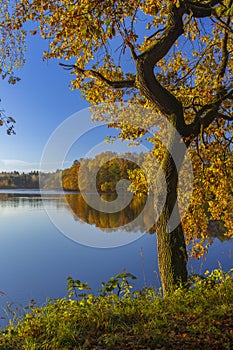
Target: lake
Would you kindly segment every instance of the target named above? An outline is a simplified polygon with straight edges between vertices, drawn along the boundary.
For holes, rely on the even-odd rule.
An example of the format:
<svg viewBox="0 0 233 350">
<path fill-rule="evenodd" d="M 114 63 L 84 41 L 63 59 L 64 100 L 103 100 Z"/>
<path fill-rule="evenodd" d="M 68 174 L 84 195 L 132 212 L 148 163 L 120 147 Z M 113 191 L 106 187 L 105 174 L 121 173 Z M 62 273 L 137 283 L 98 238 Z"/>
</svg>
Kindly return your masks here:
<svg viewBox="0 0 233 350">
<path fill-rule="evenodd" d="M 106 215 L 97 212 L 86 205 L 81 195 L 72 193 L 68 194 L 64 197 L 61 193 L 52 192 L 45 192 L 41 198 L 39 191 L 20 191 L 0 190 L 0 205 L 1 235 L 0 258 L 0 291 L 7 295 L 0 295 L 0 317 L 5 315 L 3 309 L 7 302 L 14 303 L 14 307 L 28 305 L 33 298 L 39 305 L 45 302 L 47 298 L 58 298 L 66 295 L 66 278 L 70 276 L 83 282 L 88 282 L 95 294 L 101 287 L 101 282 L 105 281 L 123 269 L 137 276 L 134 288 L 141 288 L 145 286 L 159 286 L 156 244 L 156 237 L 153 231 L 149 234 L 143 234 L 143 224 L 128 225 L 126 221 L 131 222 L 138 216 L 138 206 L 136 202 L 125 211 Z M 233 239 L 223 242 L 216 237 L 205 259 L 196 260 L 190 259 L 188 266 L 190 272 L 202 273 L 207 269 L 218 268 L 219 261 L 225 271 L 232 267 Z M 142 218 L 142 222 L 149 221 L 147 211 Z M 0 321 L 0 325 L 4 325 L 4 320 Z"/>
</svg>

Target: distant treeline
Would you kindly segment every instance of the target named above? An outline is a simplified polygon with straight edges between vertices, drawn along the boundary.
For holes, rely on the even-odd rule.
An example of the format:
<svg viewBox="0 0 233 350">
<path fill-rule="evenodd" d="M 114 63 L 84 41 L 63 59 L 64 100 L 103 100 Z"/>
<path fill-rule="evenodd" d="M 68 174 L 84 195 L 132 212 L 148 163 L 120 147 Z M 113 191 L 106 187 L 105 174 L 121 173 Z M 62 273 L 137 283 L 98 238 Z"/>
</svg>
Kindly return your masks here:
<svg viewBox="0 0 233 350">
<path fill-rule="evenodd" d="M 111 193 L 116 191 L 116 184 L 123 179 L 129 179 L 128 171 L 136 169 L 143 160 L 143 154 L 125 154 L 120 157 L 117 153 L 111 152 L 104 152 L 91 159 L 87 158 L 79 161 L 75 160 L 72 166 L 67 169 L 49 173 L 40 173 L 37 171 L 32 171 L 28 173 L 20 173 L 17 171 L 0 173 L 0 189 L 38 189 L 42 186 L 45 189 L 60 189 L 62 186 L 65 191 L 80 191 L 80 189 L 84 191 L 92 191 L 96 189 L 100 192 L 109 192 Z M 81 172 L 79 177 L 79 171 Z"/>
<path fill-rule="evenodd" d="M 39 171 L 32 171 L 28 173 L 19 173 L 18 171 L 6 172 L 1 172 L 0 175 L 0 189 L 39 189 L 40 185 L 40 180 L 42 183 L 46 183 L 49 187 L 48 188 L 54 189 L 59 188 L 59 183 L 61 176 L 62 171 L 60 170 L 55 171 L 57 172 L 45 173 L 39 173 Z"/>
<path fill-rule="evenodd" d="M 11 172 L 1 172 L 0 175 L 0 188 L 3 189 L 23 189 L 27 188 L 34 189 L 38 189 L 39 187 L 39 172 L 37 171 L 33 171 L 29 173 L 19 173 L 18 171 L 15 171 Z"/>
</svg>

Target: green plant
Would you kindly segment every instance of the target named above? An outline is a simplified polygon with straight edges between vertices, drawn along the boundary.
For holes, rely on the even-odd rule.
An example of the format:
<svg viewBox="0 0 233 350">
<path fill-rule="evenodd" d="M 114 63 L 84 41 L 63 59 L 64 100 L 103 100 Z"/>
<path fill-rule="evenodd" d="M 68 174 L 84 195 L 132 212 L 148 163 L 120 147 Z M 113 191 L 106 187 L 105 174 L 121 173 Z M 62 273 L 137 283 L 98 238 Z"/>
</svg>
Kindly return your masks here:
<svg viewBox="0 0 233 350">
<path fill-rule="evenodd" d="M 166 297 L 161 297 L 161 291 L 157 292 L 154 288 L 145 288 L 141 291 L 132 291 L 130 280 L 134 280 L 135 276 L 124 271 L 105 283 L 97 296 L 85 293 L 80 294 L 79 291 L 90 291 L 88 284 L 68 277 L 68 297 L 56 300 L 48 300 L 45 306 L 39 308 L 33 303 L 25 309 L 26 315 L 20 318 L 17 323 L 10 322 L 6 328 L 0 331 L 0 350 L 83 350 L 98 349 L 105 350 L 110 349 L 118 350 L 123 349 L 132 350 L 139 349 L 194 350 L 199 349 L 206 350 L 231 349 L 233 342 L 233 268 L 228 272 L 223 272 L 221 268 L 207 273 L 202 279 L 196 277 L 189 288 L 179 288 L 173 293 Z"/>
<path fill-rule="evenodd" d="M 122 273 L 118 274 L 114 277 L 111 277 L 108 282 L 102 282 L 102 287 L 99 291 L 100 295 L 104 296 L 108 294 L 113 294 L 116 289 L 117 296 L 127 297 L 130 297 L 132 294 L 132 290 L 133 286 L 129 281 L 129 279 L 134 280 L 136 280 L 136 276 L 130 273 L 128 273 L 123 270 Z"/>
<path fill-rule="evenodd" d="M 68 296 L 70 298 L 73 296 L 75 296 L 76 300 L 79 300 L 79 298 L 86 297 L 87 293 L 78 293 L 78 291 L 82 291 L 83 290 L 88 291 L 92 289 L 90 288 L 88 283 L 81 283 L 81 281 L 79 280 L 74 280 L 72 277 L 68 276 L 67 279 L 67 292 L 69 293 Z"/>
</svg>

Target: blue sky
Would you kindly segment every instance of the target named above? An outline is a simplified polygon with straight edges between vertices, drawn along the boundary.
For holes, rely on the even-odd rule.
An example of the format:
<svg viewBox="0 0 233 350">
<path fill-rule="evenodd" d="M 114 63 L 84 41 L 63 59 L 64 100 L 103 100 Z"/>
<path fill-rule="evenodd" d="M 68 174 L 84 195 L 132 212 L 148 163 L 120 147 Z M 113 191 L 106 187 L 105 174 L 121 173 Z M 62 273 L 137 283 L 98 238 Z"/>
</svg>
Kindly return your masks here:
<svg viewBox="0 0 233 350">
<path fill-rule="evenodd" d="M 59 125 L 64 120 L 72 114 L 88 106 L 85 100 L 80 98 L 79 91 L 71 91 L 69 88 L 70 74 L 58 65 L 59 60 L 42 61 L 43 51 L 47 48 L 48 42 L 44 41 L 39 36 L 29 37 L 27 45 L 26 60 L 25 66 L 16 72 L 22 80 L 15 85 L 10 85 L 5 81 L 0 80 L 0 90 L 1 106 L 7 115 L 12 116 L 16 121 L 15 127 L 16 135 L 8 136 L 4 128 L 0 127 L 0 171 L 16 170 L 23 171 L 27 171 L 38 168 L 42 153 L 45 145 L 51 134 Z M 77 157 L 82 155 L 81 149 Z"/>
<path fill-rule="evenodd" d="M 73 114 L 90 106 L 80 95 L 79 90 L 70 91 L 69 84 L 72 77 L 68 71 L 59 66 L 59 60 L 55 60 L 42 61 L 43 51 L 47 50 L 49 43 L 38 36 L 32 36 L 28 35 L 27 41 L 26 62 L 23 68 L 16 71 L 16 75 L 18 75 L 22 80 L 14 85 L 10 85 L 5 81 L 0 80 L 0 87 L 1 109 L 5 110 L 6 115 L 11 116 L 16 120 L 15 129 L 16 135 L 8 136 L 4 127 L 0 127 L 0 171 L 11 171 L 16 170 L 22 172 L 27 172 L 40 169 L 40 162 L 45 146 L 52 134 L 60 124 Z M 67 156 L 66 161 L 63 167 L 67 167 L 71 165 L 74 160 L 85 156 L 91 148 L 102 142 L 107 135 L 116 133 L 116 129 L 107 129 L 103 127 L 95 131 L 87 134 L 80 141 L 73 145 Z M 117 149 L 123 152 L 140 152 L 141 150 L 135 147 L 129 149 L 126 145 L 122 147 L 118 144 Z M 116 146 L 107 146 L 103 150 L 116 150 Z"/>
</svg>

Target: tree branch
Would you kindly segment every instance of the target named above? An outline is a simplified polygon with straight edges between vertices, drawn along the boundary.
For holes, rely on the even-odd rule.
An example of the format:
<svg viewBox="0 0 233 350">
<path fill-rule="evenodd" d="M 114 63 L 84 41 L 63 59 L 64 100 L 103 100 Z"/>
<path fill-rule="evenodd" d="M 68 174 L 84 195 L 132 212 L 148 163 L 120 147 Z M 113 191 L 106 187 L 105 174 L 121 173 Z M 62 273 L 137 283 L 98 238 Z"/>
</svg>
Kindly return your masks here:
<svg viewBox="0 0 233 350">
<path fill-rule="evenodd" d="M 233 116 L 231 116 L 218 112 L 218 113 L 217 117 L 220 118 L 221 118 L 227 121 L 233 121 Z"/>
<path fill-rule="evenodd" d="M 85 70 L 80 68 L 75 65 L 74 65 L 59 63 L 59 65 L 68 70 L 73 69 L 75 70 L 87 78 L 92 78 L 97 79 L 105 83 L 109 86 L 116 89 L 128 88 L 132 88 L 135 87 L 135 79 L 127 80 L 112 81 L 106 78 L 100 73 L 91 69 L 92 70 Z"/>
<path fill-rule="evenodd" d="M 231 89 L 231 90 L 220 96 L 217 99 L 211 103 L 204 106 L 198 111 L 196 116 L 194 122 L 188 125 L 187 124 L 186 132 L 187 132 L 186 136 L 188 136 L 192 135 L 197 136 L 200 132 L 201 128 L 203 130 L 207 128 L 216 118 L 222 118 L 226 120 L 233 120 L 229 115 L 229 117 L 223 114 L 218 111 L 222 102 L 228 99 L 233 99 L 233 89 Z"/>
<path fill-rule="evenodd" d="M 213 15 L 220 23 L 223 28 L 229 32 L 233 33 L 233 29 L 230 27 L 231 21 L 231 16 L 228 16 L 227 22 L 226 22 L 219 16 L 215 10 L 214 10 L 212 14 L 213 14 Z M 226 9 L 231 7 L 232 5 L 232 0 L 230 0 L 228 4 L 226 5 Z M 213 18 L 212 21 L 214 22 Z"/>
<path fill-rule="evenodd" d="M 154 44 L 139 55 L 137 59 L 145 59 L 148 64 L 155 66 L 157 62 L 161 60 L 168 52 L 175 42 L 180 36 L 184 32 L 183 25 L 182 16 L 184 12 L 182 8 L 177 9 L 174 5 L 170 5 L 170 13 L 168 19 L 168 24 L 164 31 L 162 35 Z"/>
<path fill-rule="evenodd" d="M 124 29 L 124 33 L 122 30 L 120 26 L 120 23 L 118 23 L 117 26 L 119 32 L 122 37 L 123 41 L 124 41 L 124 45 L 129 47 L 131 54 L 133 59 L 136 60 L 138 56 L 137 55 L 133 44 L 128 37 L 128 33 L 126 29 Z"/>
<path fill-rule="evenodd" d="M 175 83 L 177 83 L 181 81 L 185 81 L 186 78 L 192 76 L 190 75 L 194 74 L 194 71 L 205 56 L 208 51 L 213 47 L 217 44 L 216 43 L 212 43 L 208 45 L 205 49 L 199 56 L 199 57 L 195 63 L 188 71 L 185 75 L 181 77 L 176 79 Z"/>
<path fill-rule="evenodd" d="M 184 128 L 185 124 L 183 116 L 183 108 L 181 102 L 177 98 L 158 82 L 154 73 L 154 67 L 168 52 L 183 32 L 183 25 L 182 16 L 184 12 L 182 8 L 178 8 L 173 4 L 169 7 L 168 24 L 161 36 L 154 44 L 139 55 L 136 61 L 137 67 L 137 83 L 144 96 L 154 103 L 160 110 L 160 111 L 166 115 L 169 121 L 176 124 L 177 129 L 181 129 Z"/>
<path fill-rule="evenodd" d="M 227 49 L 228 43 L 228 33 L 225 29 L 224 36 L 222 43 L 222 48 L 221 46 L 222 52 L 222 58 L 219 66 L 218 73 L 218 77 L 219 83 L 224 76 L 226 71 L 227 65 L 229 58 L 229 54 Z M 230 18 L 228 18 L 228 23 L 230 20 Z"/>
<path fill-rule="evenodd" d="M 202 3 L 194 1 L 184 0 L 183 3 L 183 4 L 186 9 L 186 13 L 192 13 L 193 17 L 198 18 L 210 17 L 213 13 L 213 7 L 223 2 L 223 0 L 212 0 L 208 2 L 210 3 Z"/>
<path fill-rule="evenodd" d="M 133 44 L 128 40 L 127 39 L 126 44 L 129 48 L 131 52 L 132 57 L 135 61 L 137 59 L 137 55 Z"/>
<path fill-rule="evenodd" d="M 233 33 L 233 29 L 222 20 L 219 16 L 215 15 L 216 19 L 220 22 L 219 23 L 212 18 L 211 18 L 213 23 L 217 24 L 228 31 L 232 33 Z"/>
<path fill-rule="evenodd" d="M 152 39 L 158 34 L 164 31 L 165 29 L 166 28 L 162 28 L 160 29 L 159 29 L 154 33 L 147 38 L 146 40 L 148 41 Z"/>
</svg>

